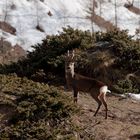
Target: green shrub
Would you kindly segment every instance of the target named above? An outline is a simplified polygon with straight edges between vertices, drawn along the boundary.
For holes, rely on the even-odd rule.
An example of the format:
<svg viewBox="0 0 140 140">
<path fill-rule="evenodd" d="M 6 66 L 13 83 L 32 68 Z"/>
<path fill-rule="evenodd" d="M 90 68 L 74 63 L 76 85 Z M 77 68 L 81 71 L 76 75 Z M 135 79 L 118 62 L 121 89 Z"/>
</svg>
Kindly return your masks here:
<svg viewBox="0 0 140 140">
<path fill-rule="evenodd" d="M 139 89 L 138 88 L 136 84 L 135 86 L 135 82 L 134 84 L 131 80 L 120 80 L 115 84 L 117 85 L 114 85 L 115 88 L 121 92 L 119 93 L 139 93 Z"/>
<path fill-rule="evenodd" d="M 17 63 L 13 63 L 10 65 L 4 65 L 4 66 L 0 68 L 0 73 L 6 73 L 4 74 L 10 73 L 14 73 L 14 72 L 20 76 L 26 76 L 30 78 L 33 74 L 35 74 L 38 70 L 43 69 L 46 74 L 46 78 L 47 76 L 47 74 L 51 72 L 52 73 L 56 75 L 60 75 L 64 77 L 64 64 L 63 55 L 69 50 L 76 48 L 82 48 L 82 49 L 86 48 L 91 47 L 91 36 L 89 31 L 83 31 L 69 27 L 67 28 L 63 28 L 63 32 L 59 32 L 59 35 L 49 35 L 45 38 L 41 44 L 36 44 L 35 46 L 31 46 L 35 49 L 34 50 L 33 52 L 28 52 L 27 57 L 26 59 L 18 61 Z"/>
<path fill-rule="evenodd" d="M 34 81 L 43 82 L 56 85 L 57 84 L 64 84 L 65 71 L 64 64 L 64 56 L 67 50 L 77 49 L 76 55 L 77 59 L 76 61 L 75 70 L 85 75 L 93 77 L 98 79 L 98 76 L 103 77 L 103 76 L 108 78 L 109 76 L 104 74 L 109 73 L 109 68 L 111 71 L 111 68 L 119 70 L 119 73 L 124 73 L 125 70 L 126 76 L 128 73 L 132 73 L 140 69 L 140 46 L 139 48 L 140 40 L 132 40 L 132 36 L 128 35 L 128 31 L 124 31 L 117 30 L 106 32 L 99 32 L 95 33 L 94 45 L 91 37 L 91 33 L 88 31 L 83 31 L 69 27 L 67 28 L 63 28 L 63 31 L 56 35 L 50 35 L 45 38 L 41 44 L 37 44 L 33 46 L 34 51 L 28 53 L 27 58 L 19 61 L 10 65 L 6 65 L 0 66 L 0 73 L 6 73 L 4 74 L 12 73 L 16 73 L 18 76 L 27 77 L 34 80 Z M 105 63 L 113 59 L 113 63 L 105 67 Z M 119 77 L 120 79 L 123 77 Z M 114 81 L 116 82 L 116 78 Z"/>
<path fill-rule="evenodd" d="M 96 35 L 97 39 L 95 40 L 102 41 L 107 41 L 111 43 L 112 44 L 112 48 L 114 55 L 118 57 L 118 60 L 117 58 L 116 63 L 117 67 L 121 68 L 122 69 L 128 70 L 132 72 L 137 71 L 139 68 L 140 70 L 140 49 L 139 44 L 140 46 L 140 40 L 132 40 L 133 36 L 129 35 L 127 30 L 118 31 L 120 30 L 113 30 L 115 31 L 110 31 L 106 33 L 100 32 L 102 33 L 98 32 Z"/>
<path fill-rule="evenodd" d="M 16 98 L 16 100 L 11 100 L 13 108 L 12 107 L 14 113 L 9 120 L 8 126 L 7 126 L 2 130 L 1 131 L 0 135 L 0 139 L 35 139 L 33 138 L 40 139 L 57 139 L 57 136 L 61 135 L 63 137 L 69 136 L 73 137 L 74 136 L 73 131 L 77 131 L 75 126 L 71 121 L 71 116 L 78 112 L 78 108 L 73 104 L 73 102 L 70 97 L 54 87 L 50 87 L 47 85 L 42 83 L 34 82 L 25 78 L 21 78 L 17 77 L 14 73 L 14 75 L 0 75 L 0 79 L 1 91 L 4 94 L 10 95 L 14 95 Z M 64 134 L 64 128 L 66 127 L 69 129 L 66 129 Z M 6 104 L 5 100 L 2 104 Z M 10 103 L 9 106 L 11 105 Z"/>
</svg>

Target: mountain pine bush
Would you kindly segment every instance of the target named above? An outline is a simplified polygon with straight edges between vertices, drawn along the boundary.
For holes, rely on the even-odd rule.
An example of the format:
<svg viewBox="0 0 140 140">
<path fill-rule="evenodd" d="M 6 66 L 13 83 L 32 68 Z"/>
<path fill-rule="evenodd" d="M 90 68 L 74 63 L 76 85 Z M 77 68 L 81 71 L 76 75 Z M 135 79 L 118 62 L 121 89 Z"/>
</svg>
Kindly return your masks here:
<svg viewBox="0 0 140 140">
<path fill-rule="evenodd" d="M 15 75 L 0 75 L 0 79 L 1 93 L 3 93 L 3 95 L 15 96 L 15 100 L 12 100 L 8 99 L 12 102 L 8 104 L 8 105 L 13 113 L 9 119 L 8 120 L 7 126 L 0 130 L 0 139 L 40 139 L 44 140 L 45 139 L 57 139 L 58 136 L 67 137 L 74 137 L 73 131 L 77 131 L 75 126 L 71 121 L 71 116 L 75 114 L 78 110 L 71 99 L 61 91 L 57 89 L 54 87 L 49 87 L 48 85 L 39 83 L 38 82 L 34 82 L 25 78 L 20 78 Z M 2 100 L 0 106 L 6 107 L 7 105 L 5 101 L 6 100 Z M 63 130 L 66 128 L 67 126 L 67 130 Z"/>
<path fill-rule="evenodd" d="M 24 76 L 31 77 L 33 73 L 34 74 L 41 69 L 43 69 L 46 74 L 49 72 L 53 73 L 58 74 L 64 77 L 64 60 L 62 56 L 69 50 L 76 48 L 80 48 L 85 49 L 83 48 L 91 47 L 91 36 L 89 31 L 84 31 L 86 32 L 76 29 L 75 31 L 73 28 L 69 27 L 67 28 L 63 28 L 63 32 L 59 32 L 59 35 L 49 35 L 43 40 L 42 44 L 36 44 L 35 46 L 31 46 L 35 49 L 34 50 L 33 52 L 28 52 L 27 58 L 23 60 L 19 60 L 17 63 L 13 63 L 10 65 L 1 66 L 3 67 L 0 69 L 0 73 L 16 73 L 20 76 Z"/>
<path fill-rule="evenodd" d="M 83 31 L 69 27 L 67 28 L 63 28 L 63 31 L 56 35 L 49 35 L 43 40 L 41 44 L 37 44 L 33 46 L 34 50 L 35 51 L 29 52 L 26 59 L 20 60 L 16 63 L 12 63 L 11 65 L 4 65 L 0 66 L 0 73 L 4 73 L 6 74 L 11 73 L 15 73 L 20 76 L 25 76 L 34 80 L 43 82 L 54 83 L 64 82 L 64 74 L 65 76 L 64 67 L 64 56 L 67 50 L 77 49 L 76 71 L 84 73 L 84 75 L 93 76 L 96 78 L 99 74 L 102 78 L 103 69 L 105 70 L 103 66 L 105 61 L 109 62 L 112 58 L 115 59 L 111 67 L 115 69 L 119 69 L 120 73 L 125 70 L 127 75 L 128 73 L 132 73 L 140 69 L 140 50 L 139 43 L 140 45 L 140 40 L 133 40 L 133 36 L 128 35 L 128 31 L 124 30 L 122 31 L 115 29 L 114 31 L 104 32 L 99 32 L 95 33 L 94 45 L 92 40 L 90 31 Z M 101 46 L 97 46 L 100 42 Z M 105 77 L 109 77 L 106 74 Z M 102 67 L 102 69 L 99 68 Z M 88 74 L 91 73 L 91 75 Z"/>
<path fill-rule="evenodd" d="M 118 57 L 118 59 L 116 61 L 117 67 L 122 68 L 120 69 L 125 69 L 132 72 L 137 71 L 139 68 L 140 70 L 140 40 L 132 40 L 133 36 L 129 35 L 127 30 L 119 31 L 120 30 L 116 30 L 105 33 L 102 33 L 98 32 L 96 36 L 97 37 L 96 40 L 101 41 L 106 41 L 111 42 L 114 55 Z"/>
<path fill-rule="evenodd" d="M 127 79 L 123 80 L 119 80 L 116 85 L 113 86 L 121 92 L 119 93 L 139 93 L 140 92 L 138 86 L 137 88 L 136 84 L 135 84 L 130 80 L 125 80 Z"/>
</svg>

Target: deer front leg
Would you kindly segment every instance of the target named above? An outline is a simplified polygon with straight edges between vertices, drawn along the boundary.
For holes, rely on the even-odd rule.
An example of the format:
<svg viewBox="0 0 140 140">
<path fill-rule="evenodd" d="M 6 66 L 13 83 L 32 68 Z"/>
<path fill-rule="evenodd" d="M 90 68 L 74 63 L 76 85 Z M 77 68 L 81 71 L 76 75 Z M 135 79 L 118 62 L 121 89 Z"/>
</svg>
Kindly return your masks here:
<svg viewBox="0 0 140 140">
<path fill-rule="evenodd" d="M 73 93 L 74 99 L 74 103 L 77 103 L 78 99 L 77 100 L 78 96 L 78 90 L 75 88 L 73 88 Z"/>
</svg>

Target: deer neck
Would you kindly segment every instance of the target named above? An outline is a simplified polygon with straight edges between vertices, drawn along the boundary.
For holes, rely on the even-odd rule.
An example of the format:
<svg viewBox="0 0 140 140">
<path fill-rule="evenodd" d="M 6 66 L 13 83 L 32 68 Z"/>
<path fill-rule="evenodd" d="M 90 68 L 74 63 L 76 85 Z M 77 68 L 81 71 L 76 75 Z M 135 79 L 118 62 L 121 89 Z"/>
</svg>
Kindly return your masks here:
<svg viewBox="0 0 140 140">
<path fill-rule="evenodd" d="M 65 69 L 67 70 L 65 70 L 66 76 L 67 77 L 71 79 L 74 78 L 75 72 L 74 71 L 74 67 L 73 67 L 69 70 Z"/>
<path fill-rule="evenodd" d="M 71 89 L 74 77 L 75 77 L 74 66 L 73 64 L 71 68 L 70 66 L 70 70 L 69 68 L 68 70 L 66 66 L 65 71 L 65 76 L 68 90 L 69 89 Z"/>
<path fill-rule="evenodd" d="M 75 73 L 74 70 L 74 66 L 73 69 L 71 71 L 71 78 L 74 78 Z"/>
</svg>

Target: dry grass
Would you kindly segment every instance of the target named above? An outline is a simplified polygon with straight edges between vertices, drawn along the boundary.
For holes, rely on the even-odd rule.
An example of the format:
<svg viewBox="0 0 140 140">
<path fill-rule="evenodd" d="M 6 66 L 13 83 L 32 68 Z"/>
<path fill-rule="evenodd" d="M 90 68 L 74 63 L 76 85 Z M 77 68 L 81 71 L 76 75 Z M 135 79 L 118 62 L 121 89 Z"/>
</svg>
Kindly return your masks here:
<svg viewBox="0 0 140 140">
<path fill-rule="evenodd" d="M 0 29 L 2 29 L 4 31 L 14 35 L 16 34 L 16 29 L 10 25 L 10 24 L 6 22 L 0 21 Z"/>
<path fill-rule="evenodd" d="M 18 45 L 12 46 L 11 43 L 8 42 L 3 40 L 3 38 L 1 38 L 0 41 L 0 63 L 3 64 L 8 64 L 12 62 L 16 62 L 22 57 L 26 56 L 26 54 L 25 50 L 21 49 L 23 48 Z"/>
<path fill-rule="evenodd" d="M 134 6 L 128 5 L 130 4 L 125 4 L 124 7 L 125 7 L 132 12 L 138 15 L 140 15 L 140 9 Z"/>
<path fill-rule="evenodd" d="M 107 21 L 102 17 L 98 15 L 94 12 L 93 16 L 91 17 L 86 17 L 89 18 L 91 20 L 93 20 L 95 24 L 96 24 L 100 27 L 106 29 L 107 31 L 111 31 L 115 29 L 116 27 L 109 21 Z"/>
</svg>

